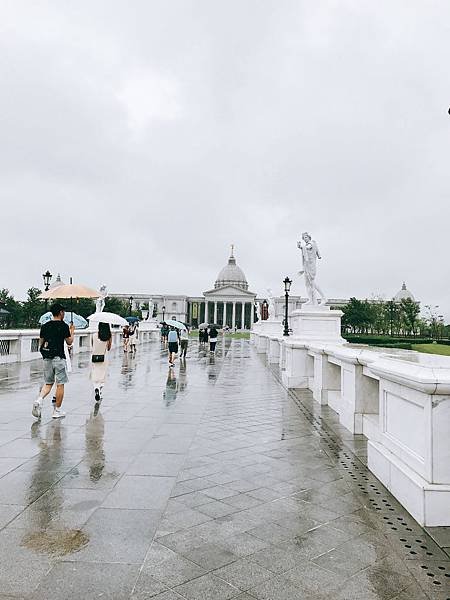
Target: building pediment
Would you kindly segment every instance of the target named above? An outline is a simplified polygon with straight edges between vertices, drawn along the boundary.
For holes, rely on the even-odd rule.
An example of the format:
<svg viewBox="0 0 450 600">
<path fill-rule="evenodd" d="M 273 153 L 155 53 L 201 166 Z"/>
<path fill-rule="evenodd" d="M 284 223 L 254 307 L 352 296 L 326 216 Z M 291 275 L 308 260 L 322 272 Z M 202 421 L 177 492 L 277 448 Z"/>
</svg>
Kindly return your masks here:
<svg viewBox="0 0 450 600">
<path fill-rule="evenodd" d="M 257 295 L 250 291 L 241 288 L 236 286 L 223 286 L 225 287 L 216 288 L 204 292 L 204 296 L 208 298 L 212 297 L 217 298 L 231 297 L 235 298 L 239 298 L 252 299 Z"/>
</svg>

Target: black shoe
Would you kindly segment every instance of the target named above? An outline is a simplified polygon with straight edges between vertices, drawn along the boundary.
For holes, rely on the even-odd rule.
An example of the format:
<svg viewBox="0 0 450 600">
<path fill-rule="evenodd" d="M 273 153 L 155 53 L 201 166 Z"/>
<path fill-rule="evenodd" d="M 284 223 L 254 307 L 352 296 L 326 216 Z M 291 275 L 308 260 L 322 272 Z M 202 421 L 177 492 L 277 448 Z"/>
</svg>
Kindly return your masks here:
<svg viewBox="0 0 450 600">
<path fill-rule="evenodd" d="M 96 403 L 99 403 L 101 398 L 100 397 L 100 393 L 98 388 L 95 388 L 95 399 Z"/>
</svg>

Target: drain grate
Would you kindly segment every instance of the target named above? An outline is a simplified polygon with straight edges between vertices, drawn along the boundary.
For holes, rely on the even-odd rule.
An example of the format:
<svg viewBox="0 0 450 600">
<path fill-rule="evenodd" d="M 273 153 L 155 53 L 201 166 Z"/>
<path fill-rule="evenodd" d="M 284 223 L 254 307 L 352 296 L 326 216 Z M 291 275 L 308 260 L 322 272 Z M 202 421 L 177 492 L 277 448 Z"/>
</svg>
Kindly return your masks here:
<svg viewBox="0 0 450 600">
<path fill-rule="evenodd" d="M 450 600 L 450 561 L 443 557 L 440 549 L 431 538 L 417 523 L 402 506 L 370 471 L 358 457 L 349 451 L 321 417 L 314 415 L 293 390 L 288 390 L 288 395 L 295 403 L 299 411 L 320 437 L 325 451 L 334 462 L 337 468 L 341 470 L 344 477 L 356 484 L 355 490 L 364 498 L 364 505 L 377 515 L 377 521 L 389 539 L 394 538 L 401 558 L 408 559 L 408 567 L 419 583 L 427 591 L 443 593 L 446 600 Z M 272 371 L 276 379 L 281 383 L 278 372 Z M 448 597 L 444 594 L 448 589 Z"/>
</svg>

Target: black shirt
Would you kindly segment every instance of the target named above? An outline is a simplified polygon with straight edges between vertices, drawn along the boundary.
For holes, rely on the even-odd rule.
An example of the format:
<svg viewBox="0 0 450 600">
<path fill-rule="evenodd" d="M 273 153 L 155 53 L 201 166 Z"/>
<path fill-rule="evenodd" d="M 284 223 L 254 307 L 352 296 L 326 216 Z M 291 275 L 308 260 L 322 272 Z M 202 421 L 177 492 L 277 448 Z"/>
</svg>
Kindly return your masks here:
<svg viewBox="0 0 450 600">
<path fill-rule="evenodd" d="M 64 359 L 65 358 L 64 347 L 64 342 L 66 338 L 70 337 L 70 330 L 68 325 L 64 321 L 56 320 L 51 320 L 42 325 L 40 331 L 40 338 L 44 338 L 44 346 L 46 341 L 49 348 L 54 355 Z"/>
</svg>

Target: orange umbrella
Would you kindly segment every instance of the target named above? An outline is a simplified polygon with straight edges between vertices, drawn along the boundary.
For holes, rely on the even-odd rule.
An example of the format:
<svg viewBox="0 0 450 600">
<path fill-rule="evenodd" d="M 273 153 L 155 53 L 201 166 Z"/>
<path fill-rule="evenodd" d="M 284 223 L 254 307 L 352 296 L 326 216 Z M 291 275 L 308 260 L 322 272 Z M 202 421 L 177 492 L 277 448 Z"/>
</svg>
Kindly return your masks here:
<svg viewBox="0 0 450 600">
<path fill-rule="evenodd" d="M 42 299 L 52 299 L 75 298 L 97 298 L 101 296 L 100 292 L 79 284 L 65 284 L 44 292 L 39 296 Z"/>
<path fill-rule="evenodd" d="M 101 296 L 100 292 L 82 285 L 69 283 L 62 285 L 44 292 L 38 297 L 42 299 L 59 299 L 70 298 L 71 304 L 70 310 L 72 315 L 71 319 L 73 320 L 73 298 L 97 298 Z"/>
</svg>

